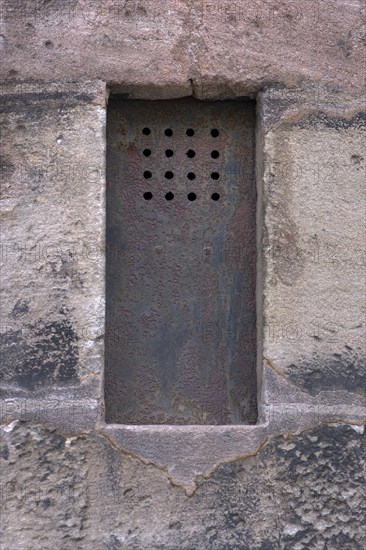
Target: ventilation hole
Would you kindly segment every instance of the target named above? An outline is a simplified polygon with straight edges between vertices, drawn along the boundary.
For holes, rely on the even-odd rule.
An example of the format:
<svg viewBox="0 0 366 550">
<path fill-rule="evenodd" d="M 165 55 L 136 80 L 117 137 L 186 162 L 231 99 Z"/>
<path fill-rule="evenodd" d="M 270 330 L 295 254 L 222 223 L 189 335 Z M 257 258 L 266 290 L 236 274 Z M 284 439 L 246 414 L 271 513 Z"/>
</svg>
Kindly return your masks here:
<svg viewBox="0 0 366 550">
<path fill-rule="evenodd" d="M 195 132 L 194 131 L 192 128 L 189 128 L 188 130 L 187 128 L 186 135 L 191 137 L 192 136 L 193 136 Z"/>
<path fill-rule="evenodd" d="M 218 137 L 219 135 L 219 130 L 217 129 L 212 129 L 211 132 L 211 136 L 214 137 Z"/>
<path fill-rule="evenodd" d="M 196 157 L 195 156 L 195 151 L 191 149 L 187 151 L 186 155 L 190 158 Z"/>
<path fill-rule="evenodd" d="M 212 172 L 211 174 L 211 178 L 214 180 L 218 180 L 219 178 L 220 177 L 218 172 Z"/>
<path fill-rule="evenodd" d="M 143 151 L 143 155 L 147 157 L 151 155 L 151 151 L 150 149 L 146 149 Z"/>
<path fill-rule="evenodd" d="M 167 194 L 166 192 L 165 198 L 167 201 L 171 201 L 174 197 L 174 194 L 172 192 L 168 192 Z"/>
<path fill-rule="evenodd" d="M 220 194 L 218 193 L 214 193 L 211 195 L 211 199 L 215 201 L 218 201 L 220 198 Z"/>
<path fill-rule="evenodd" d="M 145 135 L 150 135 L 151 131 L 148 127 L 144 127 L 146 128 L 143 128 L 142 133 Z"/>
<path fill-rule="evenodd" d="M 169 149 L 168 148 L 165 152 L 165 155 L 168 157 L 172 157 L 174 153 L 173 150 Z"/>
<path fill-rule="evenodd" d="M 189 180 L 193 180 L 197 177 L 196 176 L 193 172 L 189 172 L 187 175 L 187 177 Z"/>
<path fill-rule="evenodd" d="M 219 156 L 219 152 L 217 150 L 213 150 L 211 153 L 211 157 L 215 159 L 217 159 Z"/>
<path fill-rule="evenodd" d="M 151 200 L 153 196 L 151 192 L 145 192 L 143 195 L 144 199 L 147 200 Z"/>
<path fill-rule="evenodd" d="M 165 171 L 165 178 L 170 179 L 172 179 L 174 175 L 171 171 L 167 171 L 166 173 Z"/>
<path fill-rule="evenodd" d="M 173 131 L 169 128 L 167 129 L 166 129 L 164 133 L 165 133 L 166 136 L 171 137 L 173 135 Z"/>
<path fill-rule="evenodd" d="M 190 192 L 187 196 L 188 200 L 192 201 L 196 200 L 197 197 L 195 193 L 194 192 Z"/>
<path fill-rule="evenodd" d="M 145 179 L 148 179 L 152 177 L 152 173 L 149 171 L 145 171 L 143 175 Z"/>
</svg>

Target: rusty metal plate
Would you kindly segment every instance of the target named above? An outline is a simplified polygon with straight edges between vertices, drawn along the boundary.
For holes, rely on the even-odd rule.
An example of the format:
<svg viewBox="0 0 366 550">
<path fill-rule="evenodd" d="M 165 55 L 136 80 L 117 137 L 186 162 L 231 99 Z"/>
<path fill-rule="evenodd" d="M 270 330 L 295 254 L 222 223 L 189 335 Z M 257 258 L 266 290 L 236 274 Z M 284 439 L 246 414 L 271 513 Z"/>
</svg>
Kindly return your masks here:
<svg viewBox="0 0 366 550">
<path fill-rule="evenodd" d="M 256 419 L 256 314 L 255 297 L 256 263 L 256 193 L 254 169 L 255 104 L 251 101 L 204 102 L 192 98 L 164 101 L 122 100 L 116 97 L 109 101 L 107 131 L 107 240 L 106 309 L 106 355 L 105 390 L 107 422 L 141 424 L 225 424 L 254 423 Z"/>
</svg>

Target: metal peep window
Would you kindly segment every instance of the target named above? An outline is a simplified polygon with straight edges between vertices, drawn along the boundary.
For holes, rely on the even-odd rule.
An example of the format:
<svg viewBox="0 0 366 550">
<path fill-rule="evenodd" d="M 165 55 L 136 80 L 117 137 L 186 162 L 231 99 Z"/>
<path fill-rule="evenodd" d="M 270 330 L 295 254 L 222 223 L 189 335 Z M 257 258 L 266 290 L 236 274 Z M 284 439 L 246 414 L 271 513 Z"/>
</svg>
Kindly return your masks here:
<svg viewBox="0 0 366 550">
<path fill-rule="evenodd" d="M 161 101 L 124 100 L 112 95 L 108 108 L 107 140 L 107 232 L 105 397 L 107 422 L 137 424 L 228 424 L 255 423 L 257 418 L 256 395 L 256 192 L 254 168 L 255 103 L 251 101 L 204 102 L 191 98 Z"/>
</svg>

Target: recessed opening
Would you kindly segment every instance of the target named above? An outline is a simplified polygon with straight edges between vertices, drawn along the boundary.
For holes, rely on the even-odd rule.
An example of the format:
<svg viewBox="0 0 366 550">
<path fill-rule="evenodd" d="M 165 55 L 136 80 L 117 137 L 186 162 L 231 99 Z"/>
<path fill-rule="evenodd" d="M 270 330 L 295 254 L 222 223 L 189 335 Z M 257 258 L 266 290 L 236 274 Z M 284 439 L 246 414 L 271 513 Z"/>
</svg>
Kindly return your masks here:
<svg viewBox="0 0 366 550">
<path fill-rule="evenodd" d="M 154 101 L 124 99 L 113 94 L 109 97 L 107 119 L 107 183 L 105 393 L 106 422 L 125 424 L 165 424 L 187 425 L 254 424 L 257 418 L 256 338 L 256 190 L 254 168 L 255 103 L 251 101 L 200 101 L 194 98 Z M 220 169 L 214 169 L 212 160 L 220 157 Z M 212 144 L 219 137 L 220 148 Z M 147 136 L 155 136 L 153 145 Z"/>
</svg>

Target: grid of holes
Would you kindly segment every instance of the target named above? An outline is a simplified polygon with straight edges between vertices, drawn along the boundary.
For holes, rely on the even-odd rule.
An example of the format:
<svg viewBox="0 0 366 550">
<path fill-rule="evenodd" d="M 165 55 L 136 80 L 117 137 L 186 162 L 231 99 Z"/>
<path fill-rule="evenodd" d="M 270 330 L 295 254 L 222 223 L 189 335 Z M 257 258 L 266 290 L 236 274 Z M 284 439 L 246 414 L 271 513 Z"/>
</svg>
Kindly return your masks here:
<svg viewBox="0 0 366 550">
<path fill-rule="evenodd" d="M 195 192 L 189 192 L 186 198 L 190 201 L 194 201 L 198 198 Z M 148 191 L 143 194 L 143 198 L 146 200 L 151 200 L 153 196 L 152 192 Z M 165 171 L 165 178 L 169 180 L 174 178 L 174 174 L 172 171 Z M 186 153 L 188 158 L 194 158 L 196 154 L 193 149 L 189 149 Z M 166 157 L 170 158 L 174 156 L 174 151 L 171 149 L 166 149 L 165 152 Z M 196 174 L 193 172 L 187 172 L 187 179 L 192 181 L 196 178 Z M 216 192 L 211 194 L 211 199 L 217 202 L 220 198 L 220 194 Z M 216 150 L 211 150 L 211 157 L 215 159 L 219 158 L 220 153 Z M 150 179 L 152 176 L 152 172 L 146 169 L 143 174 L 145 179 Z M 166 201 L 170 201 L 174 199 L 174 193 L 168 192 L 165 196 Z M 167 128 L 164 132 L 165 136 L 169 137 L 173 136 L 173 129 Z M 219 130 L 215 128 L 210 131 L 212 137 L 215 138 L 219 136 Z M 186 136 L 193 137 L 195 133 L 194 129 L 190 128 L 186 130 Z M 148 147 L 143 150 L 143 154 L 146 158 L 150 156 L 152 152 Z M 210 177 L 214 180 L 218 180 L 220 176 L 219 172 L 212 172 Z M 144 127 L 141 132 L 145 135 L 150 135 L 151 131 L 149 127 Z"/>
</svg>

